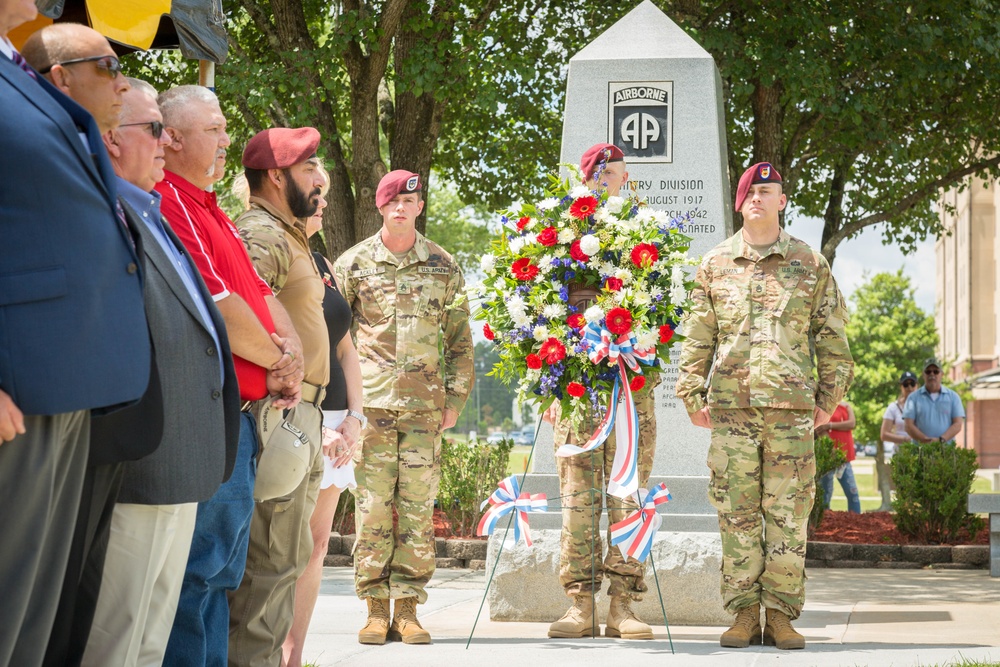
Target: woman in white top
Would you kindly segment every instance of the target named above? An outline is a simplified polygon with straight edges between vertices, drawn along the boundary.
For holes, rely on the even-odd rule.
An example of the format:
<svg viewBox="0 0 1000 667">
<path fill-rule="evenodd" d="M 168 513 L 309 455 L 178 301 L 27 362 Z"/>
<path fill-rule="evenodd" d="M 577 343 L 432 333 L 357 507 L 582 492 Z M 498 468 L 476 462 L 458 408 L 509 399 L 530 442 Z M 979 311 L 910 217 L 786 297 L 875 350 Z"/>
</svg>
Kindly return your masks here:
<svg viewBox="0 0 1000 667">
<path fill-rule="evenodd" d="M 917 378 L 911 371 L 905 371 L 900 378 L 900 393 L 896 400 L 890 404 L 884 413 L 880 436 L 883 443 L 885 452 L 890 452 L 894 450 L 896 444 L 906 443 L 912 440 L 905 430 L 903 416 L 903 410 L 907 399 L 917 388 Z"/>
</svg>

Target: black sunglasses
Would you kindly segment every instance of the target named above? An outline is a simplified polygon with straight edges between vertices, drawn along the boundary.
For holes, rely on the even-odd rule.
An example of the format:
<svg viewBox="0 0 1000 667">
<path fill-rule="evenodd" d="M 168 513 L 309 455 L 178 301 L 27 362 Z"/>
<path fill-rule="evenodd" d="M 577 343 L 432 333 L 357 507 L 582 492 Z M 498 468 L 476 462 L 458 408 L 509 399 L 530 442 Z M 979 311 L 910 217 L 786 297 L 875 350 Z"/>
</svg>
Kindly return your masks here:
<svg viewBox="0 0 1000 667">
<path fill-rule="evenodd" d="M 902 386 L 908 388 L 914 387 L 916 386 L 916 382 L 911 380 L 909 380 L 902 383 Z"/>
<path fill-rule="evenodd" d="M 145 122 L 122 124 L 118 127 L 143 126 L 149 126 L 149 131 L 154 139 L 160 139 L 164 131 L 164 124 L 159 121 L 149 121 Z"/>
<path fill-rule="evenodd" d="M 120 62 L 116 56 L 110 55 L 102 55 L 73 59 L 53 64 L 39 71 L 42 75 L 48 73 L 57 65 L 63 66 L 88 62 L 94 62 L 100 71 L 106 72 L 110 79 L 114 79 L 120 74 L 122 70 Z"/>
<path fill-rule="evenodd" d="M 941 373 L 941 371 L 939 370 L 925 370 L 924 373 L 926 375 L 937 375 Z"/>
</svg>

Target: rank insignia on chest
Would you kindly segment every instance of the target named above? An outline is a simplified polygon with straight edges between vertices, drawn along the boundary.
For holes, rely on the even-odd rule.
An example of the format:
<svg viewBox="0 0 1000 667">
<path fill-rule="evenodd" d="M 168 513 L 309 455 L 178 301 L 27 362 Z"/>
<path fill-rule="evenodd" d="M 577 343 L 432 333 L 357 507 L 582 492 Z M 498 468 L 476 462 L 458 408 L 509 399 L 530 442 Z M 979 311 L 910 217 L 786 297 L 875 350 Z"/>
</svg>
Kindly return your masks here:
<svg viewBox="0 0 1000 667">
<path fill-rule="evenodd" d="M 791 266 L 801 266 L 801 261 L 799 260 L 791 260 L 790 263 Z"/>
<path fill-rule="evenodd" d="M 397 287 L 397 294 L 410 294 L 410 284 L 407 282 L 401 282 Z"/>
</svg>

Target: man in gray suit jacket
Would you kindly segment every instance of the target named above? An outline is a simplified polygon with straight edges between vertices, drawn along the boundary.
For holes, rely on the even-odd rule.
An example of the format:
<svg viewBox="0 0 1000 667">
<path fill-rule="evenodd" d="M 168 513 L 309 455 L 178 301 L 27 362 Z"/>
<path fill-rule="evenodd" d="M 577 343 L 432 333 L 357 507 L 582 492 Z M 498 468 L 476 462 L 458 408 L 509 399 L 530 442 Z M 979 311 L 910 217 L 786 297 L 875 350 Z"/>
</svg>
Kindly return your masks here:
<svg viewBox="0 0 1000 667">
<path fill-rule="evenodd" d="M 121 125 L 103 137 L 118 180 L 120 199 L 127 218 L 144 251 L 146 308 L 164 407 L 163 437 L 155 452 L 137 461 L 125 463 L 121 490 L 112 515 L 111 533 L 92 627 L 83 657 L 83 665 L 159 664 L 163 658 L 173 621 L 194 530 L 198 503 L 211 497 L 233 470 L 239 431 L 239 396 L 225 326 L 195 266 L 159 212 L 159 194 L 152 189 L 163 177 L 163 152 L 171 137 L 164 131 L 154 88 L 134 78 L 123 98 Z M 140 438 L 144 405 L 140 405 L 101 419 L 97 438 Z"/>
</svg>

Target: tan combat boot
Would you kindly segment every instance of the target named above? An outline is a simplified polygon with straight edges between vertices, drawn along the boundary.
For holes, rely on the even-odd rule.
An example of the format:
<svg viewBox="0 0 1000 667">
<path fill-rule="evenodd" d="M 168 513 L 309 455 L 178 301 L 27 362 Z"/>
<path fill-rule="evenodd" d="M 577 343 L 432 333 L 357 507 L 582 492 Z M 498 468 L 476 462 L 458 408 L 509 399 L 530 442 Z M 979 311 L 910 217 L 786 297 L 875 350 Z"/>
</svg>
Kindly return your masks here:
<svg viewBox="0 0 1000 667">
<path fill-rule="evenodd" d="M 594 601 L 591 593 L 582 593 L 573 596 L 573 606 L 566 612 L 562 618 L 551 624 L 548 633 L 549 638 L 578 638 L 594 636 L 595 632 L 599 635 L 599 627 L 594 616 Z"/>
<path fill-rule="evenodd" d="M 397 598 L 394 607 L 394 613 L 391 626 L 388 635 L 389 639 L 409 644 L 431 644 L 431 636 L 421 625 L 417 619 L 416 613 L 417 601 L 416 597 Z"/>
<path fill-rule="evenodd" d="M 610 607 L 604 634 L 608 637 L 618 637 L 624 639 L 643 639 L 650 640 L 654 638 L 650 626 L 638 619 L 634 612 L 630 607 L 633 598 L 625 595 L 613 595 L 610 601 Z"/>
<path fill-rule="evenodd" d="M 368 605 L 368 616 L 366 625 L 359 631 L 358 638 L 359 643 L 380 645 L 385 643 L 389 624 L 389 599 L 368 597 L 367 601 Z"/>
<path fill-rule="evenodd" d="M 766 613 L 766 622 L 763 634 L 764 644 L 783 650 L 798 649 L 803 649 L 806 643 L 804 637 L 793 629 L 789 616 L 778 610 L 767 608 Z"/>
<path fill-rule="evenodd" d="M 721 647 L 736 648 L 745 648 L 752 644 L 757 645 L 761 644 L 760 607 L 759 602 L 739 610 L 731 627 L 720 636 L 720 643 Z"/>
</svg>

